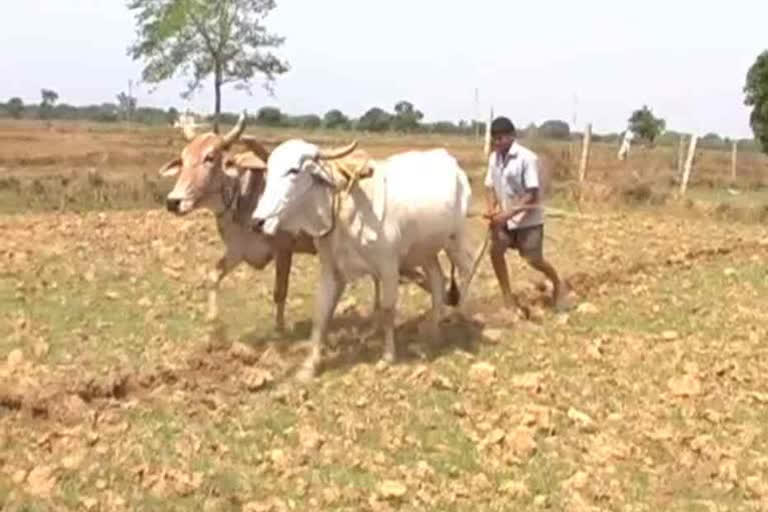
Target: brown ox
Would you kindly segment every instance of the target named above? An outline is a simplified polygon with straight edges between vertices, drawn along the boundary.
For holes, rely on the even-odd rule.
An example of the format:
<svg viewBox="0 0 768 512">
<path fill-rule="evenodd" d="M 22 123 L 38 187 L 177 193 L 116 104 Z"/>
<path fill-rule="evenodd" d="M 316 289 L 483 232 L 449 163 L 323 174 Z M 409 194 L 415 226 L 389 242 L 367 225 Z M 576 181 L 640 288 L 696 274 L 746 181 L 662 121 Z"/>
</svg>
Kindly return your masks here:
<svg viewBox="0 0 768 512">
<path fill-rule="evenodd" d="M 208 208 L 214 213 L 219 234 L 225 246 L 225 252 L 208 276 L 208 318 L 213 321 L 218 315 L 218 291 L 221 280 L 243 261 L 256 270 L 264 269 L 274 258 L 275 262 L 275 275 L 273 298 L 276 308 L 276 325 L 279 330 L 285 328 L 284 312 L 293 253 L 317 254 L 312 238 L 305 234 L 293 235 L 282 231 L 271 237 L 252 230 L 250 220 L 265 186 L 265 170 L 269 152 L 252 137 L 242 135 L 245 128 L 245 116 L 241 116 L 234 128 L 223 137 L 212 132 L 196 135 L 191 127 L 184 127 L 184 135 L 188 142 L 180 157 L 165 164 L 158 173 L 164 177 L 178 177 L 175 186 L 166 198 L 166 209 L 178 215 L 184 215 L 198 208 Z M 230 156 L 229 151 L 237 141 L 250 150 Z M 426 289 L 426 281 L 417 273 L 411 273 L 407 276 L 421 287 Z M 374 309 L 379 310 L 379 282 L 375 279 Z M 347 154 L 350 148 L 328 151 L 329 156 Z"/>
<path fill-rule="evenodd" d="M 208 208 L 214 213 L 219 234 L 225 246 L 225 252 L 208 276 L 208 318 L 212 320 L 218 316 L 217 294 L 221 280 L 243 261 L 258 271 L 275 259 L 275 278 L 273 296 L 276 307 L 276 324 L 279 330 L 284 327 L 284 311 L 293 252 L 315 254 L 315 248 L 311 238 L 304 235 L 295 236 L 282 232 L 273 237 L 268 237 L 250 230 L 249 221 L 264 188 L 264 173 L 269 152 L 252 138 L 242 135 L 245 128 L 245 119 L 242 115 L 234 128 L 224 136 L 208 132 L 196 136 L 192 130 L 183 130 L 188 143 L 179 157 L 165 164 L 158 173 L 164 177 L 178 177 L 175 186 L 166 198 L 167 211 L 183 216 L 197 208 Z M 230 156 L 229 149 L 237 142 L 244 144 L 249 151 Z"/>
</svg>

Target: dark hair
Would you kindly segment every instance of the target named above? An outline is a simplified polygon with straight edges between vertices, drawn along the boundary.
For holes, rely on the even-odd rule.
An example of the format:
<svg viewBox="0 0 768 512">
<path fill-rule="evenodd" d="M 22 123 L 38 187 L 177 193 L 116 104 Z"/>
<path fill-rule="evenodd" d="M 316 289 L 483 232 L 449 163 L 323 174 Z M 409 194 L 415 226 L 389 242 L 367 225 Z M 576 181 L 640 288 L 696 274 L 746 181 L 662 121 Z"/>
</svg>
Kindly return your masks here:
<svg viewBox="0 0 768 512">
<path fill-rule="evenodd" d="M 515 135 L 516 131 L 515 127 L 511 120 L 506 117 L 497 117 L 492 121 L 491 126 L 491 136 L 500 135 Z"/>
</svg>

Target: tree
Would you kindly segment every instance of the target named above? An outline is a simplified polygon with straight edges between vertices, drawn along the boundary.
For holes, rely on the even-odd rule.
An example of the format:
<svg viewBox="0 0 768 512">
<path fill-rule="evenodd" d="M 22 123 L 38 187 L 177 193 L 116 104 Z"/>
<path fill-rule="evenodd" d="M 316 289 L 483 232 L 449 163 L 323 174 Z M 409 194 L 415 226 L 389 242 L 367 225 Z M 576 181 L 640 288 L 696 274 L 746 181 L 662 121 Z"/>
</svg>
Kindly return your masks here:
<svg viewBox="0 0 768 512">
<path fill-rule="evenodd" d="M 219 115 L 221 111 L 221 89 L 223 85 L 231 83 L 250 92 L 250 82 L 257 73 L 265 76 L 264 85 L 270 93 L 275 76 L 288 71 L 288 64 L 269 52 L 264 52 L 263 48 L 275 48 L 283 44 L 284 38 L 268 33 L 262 23 L 263 18 L 275 7 L 275 0 L 128 0 L 128 6 L 135 14 L 138 27 L 138 39 L 127 51 L 134 60 L 143 59 L 147 62 L 143 72 L 143 80 L 148 83 L 159 83 L 169 79 L 177 73 L 190 76 L 187 89 L 181 96 L 187 98 L 201 86 L 204 79 L 213 76 L 215 103 L 213 120 L 214 132 L 218 133 Z"/>
<path fill-rule="evenodd" d="M 170 107 L 167 112 L 165 117 L 166 123 L 172 126 L 179 118 L 179 111 L 174 107 Z"/>
<path fill-rule="evenodd" d="M 759 55 L 756 60 L 747 73 L 746 82 L 744 89 L 745 95 L 745 104 L 752 107 L 750 118 L 750 123 L 756 140 L 759 141 L 764 152 L 768 153 L 768 49 Z"/>
<path fill-rule="evenodd" d="M 136 98 L 129 95 L 123 92 L 117 95 L 117 98 L 120 111 L 124 119 L 130 121 L 134 116 L 136 110 L 137 102 Z"/>
<path fill-rule="evenodd" d="M 319 128 L 322 124 L 322 119 L 318 115 L 314 114 L 309 114 L 295 117 L 293 121 L 295 125 L 303 128 L 310 129 L 314 129 Z"/>
<path fill-rule="evenodd" d="M 419 123 L 423 117 L 422 112 L 416 110 L 411 102 L 401 101 L 394 106 L 395 115 L 392 121 L 393 128 L 399 131 L 409 132 L 418 129 Z"/>
<path fill-rule="evenodd" d="M 11 117 L 14 119 L 20 119 L 24 110 L 24 105 L 22 99 L 17 97 L 15 97 L 10 99 L 6 105 L 6 109 Z"/>
<path fill-rule="evenodd" d="M 275 107 L 263 107 L 258 111 L 257 118 L 257 123 L 265 125 L 274 126 L 280 125 L 283 119 L 283 115 L 279 109 Z"/>
<path fill-rule="evenodd" d="M 629 129 L 638 136 L 652 144 L 659 135 L 662 134 L 666 126 L 666 122 L 660 118 L 656 118 L 648 107 L 645 104 L 642 108 L 633 112 L 629 119 Z"/>
<path fill-rule="evenodd" d="M 374 132 L 382 132 L 388 130 L 391 125 L 393 116 L 379 107 L 375 107 L 368 110 L 358 121 L 358 128 L 362 130 Z"/>
<path fill-rule="evenodd" d="M 538 135 L 545 138 L 558 139 L 568 139 L 570 136 L 570 128 L 567 122 L 559 120 L 548 120 L 541 124 L 537 131 Z"/>
<path fill-rule="evenodd" d="M 39 110 L 39 115 L 41 119 L 49 119 L 51 116 L 55 102 L 58 100 L 59 96 L 55 91 L 47 89 L 41 89 L 41 95 L 42 99 Z"/>
<path fill-rule="evenodd" d="M 347 128 L 349 121 L 348 117 L 343 114 L 340 110 L 336 109 L 332 109 L 326 113 L 323 119 L 323 123 L 325 127 L 330 129 Z"/>
</svg>

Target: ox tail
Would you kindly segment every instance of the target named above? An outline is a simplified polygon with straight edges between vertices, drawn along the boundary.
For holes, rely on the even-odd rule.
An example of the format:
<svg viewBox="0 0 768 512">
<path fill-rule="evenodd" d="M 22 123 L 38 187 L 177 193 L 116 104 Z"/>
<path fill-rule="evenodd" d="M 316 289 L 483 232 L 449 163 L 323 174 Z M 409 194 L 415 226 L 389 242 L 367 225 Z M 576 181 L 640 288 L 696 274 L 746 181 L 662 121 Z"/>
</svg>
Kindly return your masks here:
<svg viewBox="0 0 768 512">
<path fill-rule="evenodd" d="M 449 306 L 454 307 L 458 305 L 461 298 L 461 294 L 456 282 L 455 276 L 456 270 L 455 264 L 451 260 L 451 275 L 450 286 L 446 295 L 445 304 Z"/>
</svg>

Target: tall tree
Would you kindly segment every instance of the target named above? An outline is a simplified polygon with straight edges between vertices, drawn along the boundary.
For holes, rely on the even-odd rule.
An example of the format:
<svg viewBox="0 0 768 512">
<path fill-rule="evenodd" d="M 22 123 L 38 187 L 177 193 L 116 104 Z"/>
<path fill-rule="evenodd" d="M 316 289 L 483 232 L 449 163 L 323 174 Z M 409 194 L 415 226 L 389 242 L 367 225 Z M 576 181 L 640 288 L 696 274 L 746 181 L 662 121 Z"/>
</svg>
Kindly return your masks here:
<svg viewBox="0 0 768 512">
<path fill-rule="evenodd" d="M 15 97 L 10 99 L 6 105 L 6 109 L 11 117 L 14 119 L 20 119 L 24 110 L 24 104 L 22 99 L 18 97 Z"/>
<path fill-rule="evenodd" d="M 51 116 L 54 104 L 55 104 L 59 97 L 58 93 L 52 90 L 48 89 L 41 89 L 41 99 L 42 99 L 39 110 L 39 115 L 41 119 L 49 119 Z"/>
<path fill-rule="evenodd" d="M 375 132 L 380 132 L 387 131 L 391 126 L 393 116 L 389 113 L 378 107 L 373 107 L 364 113 L 364 115 L 358 120 L 357 127 L 361 130 Z"/>
<path fill-rule="evenodd" d="M 128 6 L 135 14 L 138 30 L 137 41 L 127 50 L 134 60 L 143 59 L 146 63 L 143 73 L 143 80 L 148 83 L 159 83 L 169 79 L 178 73 L 189 77 L 187 90 L 181 96 L 186 98 L 201 87 L 203 80 L 212 76 L 215 96 L 214 131 L 218 132 L 219 115 L 221 111 L 221 90 L 223 85 L 231 83 L 250 92 L 250 83 L 255 75 L 262 74 L 265 78 L 264 86 L 271 92 L 275 76 L 288 71 L 288 64 L 263 49 L 280 47 L 285 39 L 269 33 L 263 24 L 264 19 L 275 7 L 275 0 L 128 0 Z"/>
<path fill-rule="evenodd" d="M 745 95 L 745 104 L 752 107 L 752 111 L 750 115 L 750 123 L 755 137 L 760 143 L 764 152 L 768 153 L 768 49 L 759 55 L 756 60 L 747 73 L 746 82 L 744 89 Z"/>
<path fill-rule="evenodd" d="M 633 112 L 628 121 L 630 130 L 638 136 L 652 144 L 655 140 L 664 130 L 666 126 L 665 120 L 660 118 L 655 117 L 653 113 L 649 107 L 645 105 L 641 108 Z"/>
<path fill-rule="evenodd" d="M 349 120 L 347 116 L 343 114 L 340 110 L 336 109 L 332 109 L 325 114 L 323 122 L 326 128 L 334 129 L 341 128 L 345 128 L 349 125 Z"/>
<path fill-rule="evenodd" d="M 423 117 L 423 113 L 415 109 L 413 104 L 407 101 L 400 101 L 394 106 L 395 115 L 392 121 L 392 124 L 395 130 L 409 132 L 418 129 L 419 123 Z"/>
<path fill-rule="evenodd" d="M 124 119 L 129 121 L 132 119 L 137 107 L 137 99 L 124 92 L 122 92 L 116 96 L 120 111 Z"/>
</svg>

